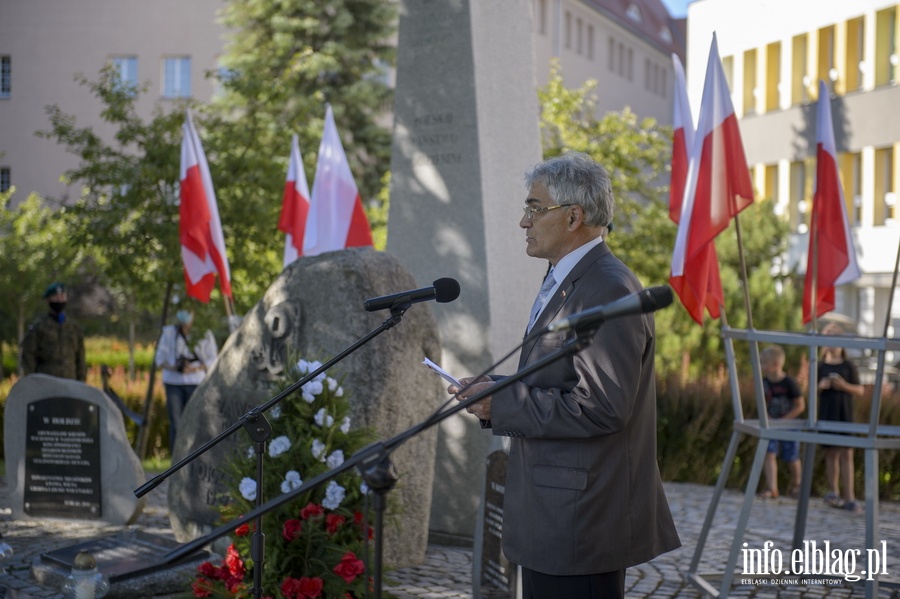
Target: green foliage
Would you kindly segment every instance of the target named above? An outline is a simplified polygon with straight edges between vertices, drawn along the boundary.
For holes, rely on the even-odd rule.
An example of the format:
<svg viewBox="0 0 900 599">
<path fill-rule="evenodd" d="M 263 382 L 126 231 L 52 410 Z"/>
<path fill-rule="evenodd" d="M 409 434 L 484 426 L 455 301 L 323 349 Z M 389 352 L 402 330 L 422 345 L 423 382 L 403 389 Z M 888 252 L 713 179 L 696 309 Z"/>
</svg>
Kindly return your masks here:
<svg viewBox="0 0 900 599">
<path fill-rule="evenodd" d="M 112 65 L 101 69 L 98 81 L 90 81 L 81 75 L 75 78 L 99 100 L 100 117 L 115 133 L 111 143 L 88 127 L 78 127 L 74 116 L 65 113 L 57 104 L 47 108 L 51 129 L 37 133 L 64 146 L 79 158 L 79 164 L 64 175 L 69 181 L 82 185 L 82 196 L 72 209 L 70 241 L 75 247 L 90 247 L 97 250 L 98 269 L 103 273 L 105 284 L 121 294 L 120 304 L 131 311 L 144 310 L 158 311 L 167 282 L 179 282 L 181 275 L 178 236 L 178 190 L 181 126 L 184 116 L 180 110 L 166 113 L 157 108 L 152 119 L 146 122 L 137 115 L 136 104 L 143 90 L 122 84 Z"/>
<path fill-rule="evenodd" d="M 584 152 L 606 167 L 610 174 L 617 202 L 614 229 L 607 240 L 617 256 L 630 266 L 647 287 L 668 282 L 677 227 L 668 217 L 668 175 L 671 153 L 672 133 L 669 127 L 661 126 L 653 119 L 640 120 L 628 109 L 596 117 L 595 81 L 590 80 L 577 89 L 571 90 L 565 87 L 558 63 L 553 61 L 549 83 L 540 89 L 542 142 L 545 158 L 569 151 Z M 789 233 L 788 224 L 777 216 L 768 202 L 759 200 L 741 214 L 743 251 L 746 265 L 754 328 L 796 331 L 800 325 L 800 303 L 787 275 L 772 268 L 786 252 Z M 657 371 L 662 378 L 677 372 L 683 382 L 700 373 L 716 374 L 725 365 L 720 321 L 707 318 L 702 327 L 697 326 L 677 299 L 673 308 L 656 312 L 657 346 Z M 748 326 L 735 225 L 716 239 L 724 291 L 727 321 L 733 327 Z M 747 363 L 746 354 L 738 351 L 739 363 Z"/>
<path fill-rule="evenodd" d="M 306 492 L 266 514 L 263 519 L 263 531 L 280 531 L 267 537 L 266 560 L 262 586 L 266 595 L 281 597 L 321 596 L 315 593 L 300 595 L 300 589 L 320 589 L 323 597 L 364 597 L 366 588 L 360 559 L 367 535 L 363 513 L 364 491 L 358 472 L 347 470 L 330 480 L 326 485 Z M 302 388 L 302 397 L 276 405 L 269 412 L 283 434 L 270 440 L 264 460 L 263 497 L 268 500 L 299 487 L 302 483 L 339 466 L 374 436 L 369 429 L 350 429 L 349 403 L 338 381 L 322 374 Z M 235 532 L 234 542 L 222 567 L 206 563 L 198 567 L 198 577 L 194 584 L 194 595 L 200 597 L 212 594 L 237 597 L 249 597 L 250 527 L 242 524 Z M 257 494 L 255 444 L 249 443 L 238 451 L 227 466 L 232 480 L 227 503 L 220 508 L 224 521 L 230 521 L 254 508 Z M 282 390 L 319 367 L 321 363 L 291 360 L 294 364 L 278 382 Z"/>
<path fill-rule="evenodd" d="M 54 280 L 70 281 L 86 256 L 78 247 L 69 243 L 70 214 L 66 209 L 49 206 L 33 193 L 12 209 L 11 202 L 15 187 L 0 195 L 0 342 L 6 342 L 14 348 L 18 347 L 18 328 L 24 330 L 34 305 L 38 303 L 46 286 Z"/>
</svg>

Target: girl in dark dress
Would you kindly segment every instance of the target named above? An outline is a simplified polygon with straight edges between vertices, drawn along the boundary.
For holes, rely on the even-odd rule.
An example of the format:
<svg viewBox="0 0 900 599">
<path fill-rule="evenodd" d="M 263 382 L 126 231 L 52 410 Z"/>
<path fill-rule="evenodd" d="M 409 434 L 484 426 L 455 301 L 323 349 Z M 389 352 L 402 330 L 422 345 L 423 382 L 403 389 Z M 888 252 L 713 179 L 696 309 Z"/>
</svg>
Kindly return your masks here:
<svg viewBox="0 0 900 599">
<path fill-rule="evenodd" d="M 862 396 L 864 389 L 860 383 L 857 369 L 847 358 L 843 347 L 823 347 L 817 373 L 819 396 L 819 420 L 826 420 L 848 422 L 853 422 L 853 398 Z M 846 509 L 859 514 L 862 510 L 855 498 L 854 489 L 853 447 L 843 447 L 825 446 L 826 474 L 829 490 L 824 499 L 830 506 Z M 840 335 L 843 331 L 835 325 L 829 324 L 823 328 L 822 335 Z M 843 485 L 843 494 L 839 491 Z"/>
</svg>

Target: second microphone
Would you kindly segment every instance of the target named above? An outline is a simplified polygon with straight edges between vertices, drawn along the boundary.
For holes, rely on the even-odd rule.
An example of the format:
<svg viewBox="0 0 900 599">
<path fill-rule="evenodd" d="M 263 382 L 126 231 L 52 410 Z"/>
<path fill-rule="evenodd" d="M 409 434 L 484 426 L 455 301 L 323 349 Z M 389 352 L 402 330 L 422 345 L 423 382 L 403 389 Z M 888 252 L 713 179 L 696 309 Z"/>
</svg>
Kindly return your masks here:
<svg viewBox="0 0 900 599">
<path fill-rule="evenodd" d="M 433 286 L 364 300 L 364 306 L 367 311 L 376 311 L 390 308 L 404 302 L 415 303 L 434 300 L 440 303 L 452 302 L 460 296 L 460 285 L 454 278 L 441 278 L 433 282 Z"/>
</svg>

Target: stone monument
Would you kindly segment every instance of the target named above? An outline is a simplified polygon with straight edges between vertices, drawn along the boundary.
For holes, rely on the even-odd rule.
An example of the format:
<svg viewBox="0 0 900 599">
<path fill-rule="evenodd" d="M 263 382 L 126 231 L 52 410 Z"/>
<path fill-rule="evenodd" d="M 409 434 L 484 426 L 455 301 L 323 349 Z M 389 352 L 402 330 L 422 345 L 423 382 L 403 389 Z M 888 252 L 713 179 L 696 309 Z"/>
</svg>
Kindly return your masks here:
<svg viewBox="0 0 900 599">
<path fill-rule="evenodd" d="M 522 340 L 531 304 L 546 271 L 546 263 L 525 256 L 525 234 L 518 226 L 525 197 L 523 171 L 540 160 L 539 111 L 533 55 L 530 3 L 519 0 L 474 1 L 470 0 L 401 0 L 392 161 L 388 248 L 420 281 L 452 276 L 461 282 L 461 298 L 437 314 L 443 349 L 443 367 L 457 377 L 476 374 L 513 349 Z M 479 499 L 484 483 L 484 461 L 495 441 L 469 416 L 461 413 L 446 420 L 440 428 L 430 526 L 436 540 L 472 539 L 479 516 Z M 513 372 L 516 361 L 505 363 L 498 371 Z"/>
<path fill-rule="evenodd" d="M 138 515 L 144 502 L 135 497 L 133 490 L 145 481 L 140 461 L 128 442 L 122 415 L 112 400 L 100 390 L 77 381 L 40 374 L 25 376 L 13 386 L 6 401 L 4 416 L 4 446 L 12 514 L 14 518 L 59 518 L 101 520 L 116 525 L 131 523 Z"/>
<path fill-rule="evenodd" d="M 176 442 L 174 463 L 200 447 L 253 408 L 276 395 L 269 382 L 282 371 L 286 346 L 300 352 L 304 359 L 326 361 L 380 326 L 389 316 L 389 311 L 367 312 L 363 306 L 365 299 L 428 286 L 433 279 L 415 280 L 392 255 L 367 248 L 356 248 L 301 259 L 288 266 L 268 289 L 260 302 L 246 314 L 239 328 L 226 341 L 216 363 L 187 406 Z M 431 304 L 412 305 L 401 322 L 357 350 L 335 366 L 344 377 L 343 386 L 350 395 L 352 425 L 372 427 L 383 441 L 427 419 L 442 403 L 441 380 L 422 364 L 424 357 L 440 360 L 440 343 Z M 432 429 L 411 439 L 391 455 L 401 480 L 387 498 L 390 511 L 402 514 L 402 518 L 385 518 L 384 560 L 387 565 L 398 566 L 421 562 L 425 554 L 432 485 L 436 430 Z M 245 431 L 240 430 L 171 476 L 169 487 L 170 518 L 178 540 L 187 541 L 209 532 L 221 524 L 213 507 L 226 491 L 224 463 L 233 449 L 249 441 Z M 302 401 L 298 393 L 282 401 Z M 277 422 L 272 420 L 273 437 L 278 435 Z"/>
</svg>

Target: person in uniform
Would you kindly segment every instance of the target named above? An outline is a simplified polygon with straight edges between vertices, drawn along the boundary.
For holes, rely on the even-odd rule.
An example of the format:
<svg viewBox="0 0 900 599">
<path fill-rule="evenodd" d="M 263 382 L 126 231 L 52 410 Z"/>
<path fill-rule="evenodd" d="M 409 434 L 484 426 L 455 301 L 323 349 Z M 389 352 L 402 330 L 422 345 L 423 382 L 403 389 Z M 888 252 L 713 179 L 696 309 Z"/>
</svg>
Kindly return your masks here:
<svg viewBox="0 0 900 599">
<path fill-rule="evenodd" d="M 84 382 L 87 374 L 83 334 L 81 328 L 66 317 L 67 290 L 64 284 L 55 281 L 45 291 L 42 297 L 48 301 L 49 313 L 31 325 L 22 342 L 20 364 L 24 375 L 37 373 L 78 380 Z"/>
</svg>

